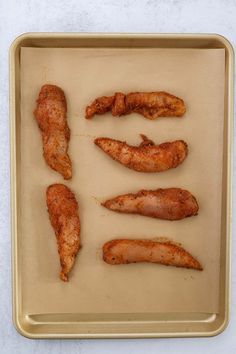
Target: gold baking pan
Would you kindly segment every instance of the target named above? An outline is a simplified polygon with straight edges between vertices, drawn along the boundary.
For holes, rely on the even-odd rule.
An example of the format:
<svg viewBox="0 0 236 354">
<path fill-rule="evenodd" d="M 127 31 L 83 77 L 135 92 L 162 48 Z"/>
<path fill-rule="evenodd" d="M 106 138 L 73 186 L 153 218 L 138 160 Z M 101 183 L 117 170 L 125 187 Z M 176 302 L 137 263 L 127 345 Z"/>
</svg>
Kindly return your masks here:
<svg viewBox="0 0 236 354">
<path fill-rule="evenodd" d="M 133 338 L 211 336 L 221 333 L 226 327 L 229 320 L 230 284 L 231 203 L 232 165 L 234 55 L 232 46 L 224 37 L 214 34 L 118 34 L 30 33 L 17 37 L 10 49 L 10 87 L 12 254 L 13 314 L 14 325 L 21 334 L 29 338 Z M 42 156 L 41 136 L 33 115 L 39 89 L 45 83 L 53 83 L 62 87 L 66 94 L 68 106 L 68 122 L 71 129 L 71 137 L 69 150 L 73 164 L 73 179 L 67 183 L 47 166 Z M 129 170 L 106 157 L 92 142 L 95 137 L 104 135 L 137 144 L 138 133 L 144 133 L 157 142 L 179 139 L 187 140 L 189 147 L 189 155 L 185 162 L 177 168 L 160 174 L 144 174 Z M 116 214 L 102 208 L 99 201 L 128 191 L 173 186 L 189 189 L 198 199 L 200 208 L 198 216 L 175 222 L 171 222 L 136 216 Z M 109 266 L 102 261 L 101 250 L 103 243 L 113 238 L 153 238 L 167 236 L 180 243 L 202 262 L 204 268 L 202 272 L 150 264 L 137 264 L 118 266 Z M 48 185 L 57 182 L 65 183 L 74 191 L 79 201 L 82 230 L 82 247 L 68 283 L 64 283 L 58 278 L 59 266 L 55 236 L 48 219 L 45 200 L 45 190 Z M 89 121 L 84 119 L 84 108 L 94 97 L 119 91 L 128 92 L 135 91 L 166 90 L 184 99 L 188 108 L 184 118 L 165 118 L 154 121 L 147 120 L 137 114 L 115 119 L 108 114 Z"/>
</svg>

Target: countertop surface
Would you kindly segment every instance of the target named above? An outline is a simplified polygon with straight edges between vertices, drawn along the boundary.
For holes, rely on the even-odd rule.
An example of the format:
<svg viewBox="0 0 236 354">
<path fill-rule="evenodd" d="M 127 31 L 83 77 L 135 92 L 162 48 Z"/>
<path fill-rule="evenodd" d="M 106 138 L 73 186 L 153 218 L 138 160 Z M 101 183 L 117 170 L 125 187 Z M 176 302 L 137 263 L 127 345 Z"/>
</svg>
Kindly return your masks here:
<svg viewBox="0 0 236 354">
<path fill-rule="evenodd" d="M 218 33 L 226 36 L 235 47 L 236 41 L 236 1 L 232 0 L 197 0 L 139 0 L 93 0 L 70 0 L 66 1 L 58 0 L 44 1 L 40 0 L 9 0 L 0 2 L 0 162 L 0 267 L 1 271 L 0 282 L 0 353 L 45 354 L 79 353 L 84 354 L 113 353 L 136 354 L 148 352 L 153 353 L 180 353 L 187 352 L 196 353 L 205 352 L 209 354 L 225 352 L 232 354 L 236 354 L 236 264 L 235 259 L 236 253 L 235 242 L 232 243 L 232 257 L 231 320 L 226 330 L 217 337 L 209 338 L 126 340 L 30 340 L 23 337 L 16 331 L 12 324 L 11 295 L 11 262 L 10 207 L 9 114 L 8 50 L 11 43 L 19 35 L 26 32 L 119 32 L 162 33 Z M 233 212 L 233 237 L 235 229 L 235 212 Z M 235 192 L 232 199 L 235 201 Z"/>
</svg>

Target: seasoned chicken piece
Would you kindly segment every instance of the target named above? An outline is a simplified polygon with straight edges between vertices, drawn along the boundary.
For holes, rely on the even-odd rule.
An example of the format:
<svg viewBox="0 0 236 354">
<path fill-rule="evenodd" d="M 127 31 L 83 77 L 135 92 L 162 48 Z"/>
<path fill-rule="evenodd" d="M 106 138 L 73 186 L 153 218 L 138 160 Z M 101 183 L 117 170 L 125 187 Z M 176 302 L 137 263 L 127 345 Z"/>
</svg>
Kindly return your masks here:
<svg viewBox="0 0 236 354">
<path fill-rule="evenodd" d="M 188 153 L 188 146 L 183 140 L 179 140 L 171 142 L 166 142 L 159 145 L 156 145 L 144 135 L 141 135 L 143 142 L 138 146 L 131 146 L 124 142 L 108 138 L 98 138 L 94 140 L 94 143 L 102 149 L 106 153 L 115 160 L 129 168 L 141 172 L 159 172 L 174 168 L 175 168 L 184 161 Z"/>
<path fill-rule="evenodd" d="M 170 220 L 179 220 L 194 215 L 198 215 L 198 204 L 194 196 L 186 190 L 178 188 L 166 188 L 168 189 L 146 190 L 142 190 L 135 194 L 125 194 L 106 201 L 102 205 L 106 208 L 117 212 L 138 214 L 155 218 Z"/>
<path fill-rule="evenodd" d="M 53 184 L 47 188 L 46 195 L 47 205 L 51 224 L 54 229 L 57 240 L 59 257 L 60 257 L 61 269 L 60 278 L 64 281 L 68 281 L 68 276 L 70 272 L 74 265 L 76 257 L 80 247 L 80 223 L 78 211 L 78 204 L 74 195 L 69 188 L 62 184 Z"/>
<path fill-rule="evenodd" d="M 87 107 L 86 110 L 86 118 L 91 118 L 96 114 L 101 115 L 111 110 L 115 97 L 116 96 L 112 96 L 108 97 L 104 96 L 99 98 L 98 98 L 94 101 L 92 105 Z"/>
<path fill-rule="evenodd" d="M 67 107 L 65 96 L 61 88 L 54 85 L 44 85 L 41 89 L 37 103 L 37 107 L 34 113 L 35 117 L 42 132 L 42 134 L 44 157 L 48 165 L 53 169 L 57 171 L 66 179 L 70 179 L 72 176 L 72 166 L 70 158 L 67 152 L 68 150 L 68 145 L 70 138 L 70 130 L 68 126 L 66 117 Z"/>
<path fill-rule="evenodd" d="M 145 118 L 153 120 L 159 117 L 180 117 L 184 115 L 186 108 L 183 100 L 177 97 L 166 92 L 161 91 L 159 92 L 138 92 L 130 93 L 126 95 L 122 93 L 117 93 L 113 96 L 103 96 L 98 98 L 93 101 L 91 105 L 86 107 L 86 118 L 88 119 L 92 118 L 96 114 L 103 114 L 111 110 L 113 116 L 117 116 L 126 115 L 135 112 L 140 114 L 144 116 Z"/>
<path fill-rule="evenodd" d="M 186 111 L 186 108 L 183 100 L 175 96 L 165 92 L 153 92 L 149 93 L 131 93 L 127 95 L 125 100 L 126 106 L 126 112 L 128 113 L 135 112 L 140 114 L 144 116 L 145 118 L 153 120 L 159 117 L 179 117 L 183 116 Z"/>
<path fill-rule="evenodd" d="M 151 240 L 140 240 L 120 239 L 116 239 L 108 242 L 104 244 L 103 249 L 103 260 L 107 263 L 113 265 L 133 263 L 140 262 L 148 262 L 161 264 L 163 265 L 190 268 L 198 270 L 203 270 L 201 265 L 193 256 L 180 246 L 169 241 L 164 242 L 160 242 Z"/>
</svg>

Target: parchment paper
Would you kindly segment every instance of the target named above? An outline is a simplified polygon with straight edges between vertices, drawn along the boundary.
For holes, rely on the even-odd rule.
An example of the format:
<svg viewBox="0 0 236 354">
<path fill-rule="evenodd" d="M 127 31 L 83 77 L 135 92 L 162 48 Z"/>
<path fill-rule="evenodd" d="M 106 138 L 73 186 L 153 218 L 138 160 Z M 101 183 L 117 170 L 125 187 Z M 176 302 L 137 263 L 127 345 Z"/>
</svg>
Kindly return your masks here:
<svg viewBox="0 0 236 354">
<path fill-rule="evenodd" d="M 23 48 L 21 52 L 21 148 L 21 230 L 19 240 L 22 307 L 30 313 L 101 313 L 218 312 L 221 206 L 224 76 L 224 49 L 214 49 L 62 49 Z M 56 84 L 64 90 L 68 105 L 68 122 L 71 129 L 71 137 L 69 151 L 73 164 L 73 179 L 65 183 L 61 176 L 47 166 L 43 158 L 41 135 L 33 115 L 40 87 L 46 83 Z M 130 145 L 140 143 L 139 133 L 143 133 L 158 143 L 184 138 L 189 146 L 189 155 L 182 165 L 166 172 L 150 174 L 140 173 L 127 169 L 111 159 L 93 144 L 93 139 L 99 135 L 127 141 Z M 164 221 L 140 216 L 119 214 L 107 210 L 100 206 L 100 202 L 113 196 L 142 189 L 154 189 L 160 187 L 179 187 L 187 189 L 196 196 L 200 206 L 199 215 L 180 221 Z M 179 243 L 201 262 L 204 268 L 203 272 L 149 264 L 138 264 L 111 266 L 104 263 L 101 256 L 101 248 L 103 243 L 114 238 L 152 238 L 166 236 Z M 54 233 L 49 221 L 46 208 L 45 191 L 48 184 L 64 183 L 74 191 L 79 201 L 82 230 L 81 237 L 83 247 L 79 253 L 69 283 L 63 283 L 59 278 L 59 261 Z M 165 90 L 184 99 L 188 108 L 184 118 L 163 118 L 151 122 L 136 113 L 116 119 L 109 114 L 89 120 L 84 119 L 85 106 L 98 96 L 110 95 L 117 91 L 125 92 Z"/>
</svg>

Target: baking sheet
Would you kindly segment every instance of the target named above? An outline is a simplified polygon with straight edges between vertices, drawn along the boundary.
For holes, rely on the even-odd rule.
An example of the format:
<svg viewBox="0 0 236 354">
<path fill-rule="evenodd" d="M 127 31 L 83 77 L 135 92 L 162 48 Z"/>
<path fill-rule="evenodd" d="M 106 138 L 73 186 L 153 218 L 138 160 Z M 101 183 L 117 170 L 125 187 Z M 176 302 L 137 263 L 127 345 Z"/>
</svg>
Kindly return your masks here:
<svg viewBox="0 0 236 354">
<path fill-rule="evenodd" d="M 222 176 L 224 97 L 224 49 L 88 49 L 57 49 L 21 48 L 21 237 L 19 241 L 20 257 L 20 273 L 22 285 L 22 310 L 31 313 L 124 313 L 191 312 L 218 313 Z M 76 194 L 79 201 L 82 229 L 81 238 L 83 247 L 78 256 L 75 268 L 67 285 L 58 279 L 59 267 L 55 236 L 48 219 L 45 198 L 46 187 L 51 183 L 64 182 L 60 176 L 46 165 L 42 156 L 41 135 L 32 114 L 40 88 L 45 82 L 61 86 L 66 94 L 68 106 L 68 122 L 71 129 L 70 154 L 73 164 L 73 179 L 66 183 Z M 144 174 L 129 170 L 112 160 L 93 144 L 93 139 L 98 136 L 108 136 L 135 144 L 140 142 L 139 133 L 144 133 L 157 143 L 178 139 L 185 139 L 189 146 L 189 155 L 185 162 L 176 169 L 157 174 Z M 149 264 L 135 264 L 119 266 L 109 266 L 101 260 L 101 248 L 104 242 L 117 237 L 142 238 L 151 238 L 165 235 L 182 244 L 186 249 L 200 260 L 204 268 L 203 272 Z M 198 216 L 175 222 L 157 220 L 134 215 L 117 214 L 101 207 L 98 202 L 122 193 L 173 186 L 189 189 L 198 199 L 200 210 Z M 150 91 L 165 90 L 185 99 L 187 110 L 184 118 L 163 118 L 150 122 L 137 114 L 115 119 L 108 114 L 89 121 L 84 119 L 84 109 L 89 102 L 99 95 L 109 95 L 117 91 Z"/>
</svg>

